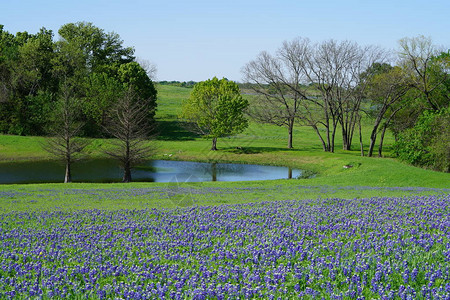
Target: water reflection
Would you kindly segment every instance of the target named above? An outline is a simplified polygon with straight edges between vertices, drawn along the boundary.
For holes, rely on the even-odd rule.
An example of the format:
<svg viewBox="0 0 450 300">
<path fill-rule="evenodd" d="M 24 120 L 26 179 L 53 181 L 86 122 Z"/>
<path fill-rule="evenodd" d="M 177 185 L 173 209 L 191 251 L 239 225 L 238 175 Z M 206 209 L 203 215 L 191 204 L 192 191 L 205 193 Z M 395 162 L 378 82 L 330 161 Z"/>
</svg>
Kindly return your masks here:
<svg viewBox="0 0 450 300">
<path fill-rule="evenodd" d="M 229 181 L 262 180 L 294 178 L 301 176 L 302 170 L 281 167 L 241 164 L 207 163 L 190 162 L 182 161 L 173 161 L 155 160 L 150 161 L 135 169 L 132 174 L 133 181 L 170 182 L 175 178 L 180 177 L 185 177 L 189 181 Z M 30 162 L 0 163 L 0 183 L 35 183 L 62 182 L 64 177 L 64 166 L 58 162 L 50 161 L 37 161 Z M 95 160 L 83 161 L 73 165 L 72 173 L 74 182 L 120 182 L 122 177 L 122 171 L 118 166 L 116 161 L 104 159 L 97 159 Z"/>
</svg>

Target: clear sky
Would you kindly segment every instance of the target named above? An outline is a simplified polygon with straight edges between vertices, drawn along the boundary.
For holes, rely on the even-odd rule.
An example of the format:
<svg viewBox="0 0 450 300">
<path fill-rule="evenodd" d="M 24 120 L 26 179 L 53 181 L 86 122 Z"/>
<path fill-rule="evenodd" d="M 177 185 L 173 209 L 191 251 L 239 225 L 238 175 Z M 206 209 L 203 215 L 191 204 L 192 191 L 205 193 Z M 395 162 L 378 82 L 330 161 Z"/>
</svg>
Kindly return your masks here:
<svg viewBox="0 0 450 300">
<path fill-rule="evenodd" d="M 34 34 L 42 27 L 53 30 L 57 39 L 57 31 L 63 24 L 81 21 L 90 22 L 108 32 L 115 31 L 124 41 L 124 46 L 134 46 L 136 56 L 156 64 L 158 69 L 157 80 L 200 81 L 216 76 L 241 81 L 241 68 L 263 50 L 274 52 L 285 41 L 301 36 L 318 42 L 330 39 L 354 41 L 362 45 L 374 44 L 389 49 L 396 49 L 399 38 L 421 35 L 429 36 L 437 44 L 450 48 L 450 0 L 385 0 L 369 1 L 347 0 L 272 0 L 229 0 L 225 1 L 205 0 L 136 0 L 78 0 L 74 1 L 58 0 L 0 0 L 0 23 L 10 32 L 27 31 Z"/>
</svg>

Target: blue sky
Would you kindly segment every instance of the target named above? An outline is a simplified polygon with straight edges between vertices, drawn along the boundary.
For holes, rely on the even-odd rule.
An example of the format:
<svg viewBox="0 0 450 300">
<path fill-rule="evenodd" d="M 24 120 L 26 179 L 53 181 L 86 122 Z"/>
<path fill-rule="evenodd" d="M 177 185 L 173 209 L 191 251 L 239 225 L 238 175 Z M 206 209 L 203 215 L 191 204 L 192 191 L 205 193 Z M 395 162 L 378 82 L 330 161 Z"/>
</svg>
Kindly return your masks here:
<svg viewBox="0 0 450 300">
<path fill-rule="evenodd" d="M 256 1 L 252 0 L 204 1 L 176 1 L 164 0 L 160 1 L 86 0 L 69 1 L 43 0 L 6 0 L 7 4 L 2 3 L 0 13 L 0 24 L 6 25 L 4 29 L 12 33 L 24 30 L 34 34 L 42 27 L 53 30 L 57 39 L 57 30 L 65 23 L 84 21 L 90 22 L 108 32 L 113 31 L 119 34 L 124 41 L 124 46 L 133 46 L 139 58 L 151 61 L 158 67 L 157 80 L 201 81 L 215 76 L 241 81 L 241 68 L 262 51 L 274 52 L 285 41 L 301 36 L 318 42 L 329 39 L 344 40 L 351 40 L 363 45 L 373 44 L 388 49 L 396 49 L 399 38 L 421 35 L 429 36 L 437 44 L 450 48 L 450 0 L 430 0 L 426 1 L 406 0 L 388 0 L 368 1 L 346 0 L 306 1 L 300 0 Z"/>
</svg>

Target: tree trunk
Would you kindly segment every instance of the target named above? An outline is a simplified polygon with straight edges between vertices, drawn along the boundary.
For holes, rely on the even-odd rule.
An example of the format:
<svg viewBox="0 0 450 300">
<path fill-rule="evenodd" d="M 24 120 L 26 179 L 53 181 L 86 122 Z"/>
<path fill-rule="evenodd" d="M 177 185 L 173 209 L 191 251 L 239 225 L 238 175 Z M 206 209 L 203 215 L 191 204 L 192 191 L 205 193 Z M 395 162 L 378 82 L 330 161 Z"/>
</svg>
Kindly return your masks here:
<svg viewBox="0 0 450 300">
<path fill-rule="evenodd" d="M 375 144 L 377 136 L 377 127 L 379 126 L 377 126 L 373 128 L 370 138 L 370 143 L 368 153 L 368 157 L 372 157 L 373 153 L 373 151 Z"/>
<path fill-rule="evenodd" d="M 344 121 L 344 117 L 342 111 L 341 113 L 341 117 L 339 118 L 339 122 L 341 126 L 342 137 L 343 145 L 342 143 L 343 150 L 349 150 L 348 141 L 348 130 L 347 125 L 349 125 L 345 122 Z"/>
<path fill-rule="evenodd" d="M 383 106 L 378 115 L 374 125 L 373 129 L 371 133 L 370 140 L 370 144 L 368 154 L 369 157 L 372 157 L 374 148 L 375 146 L 378 130 L 380 123 L 381 125 L 382 118 L 384 115 L 386 111 L 386 106 Z"/>
<path fill-rule="evenodd" d="M 288 145 L 288 149 L 292 149 L 293 147 L 293 128 L 294 124 L 293 120 L 288 120 L 288 130 L 289 134 Z"/>
<path fill-rule="evenodd" d="M 349 149 L 348 140 L 347 131 L 346 131 L 343 126 L 342 128 L 342 132 L 343 142 L 343 150 L 351 150 Z"/>
<path fill-rule="evenodd" d="M 331 140 L 331 144 L 329 146 L 329 151 L 333 153 L 334 153 L 335 142 L 336 126 L 334 126 L 332 133 Z"/>
<path fill-rule="evenodd" d="M 380 143 L 378 151 L 378 156 L 381 157 L 382 157 L 382 152 L 384 137 L 387 127 L 388 126 L 384 126 L 380 137 Z"/>
<path fill-rule="evenodd" d="M 217 149 L 216 145 L 217 141 L 217 137 L 214 137 L 212 141 L 212 145 L 211 149 L 212 151 L 216 151 Z"/>
<path fill-rule="evenodd" d="M 72 182 L 71 175 L 71 165 L 70 161 L 67 161 L 66 163 L 65 178 L 64 183 L 68 183 Z"/>
<path fill-rule="evenodd" d="M 344 125 L 346 124 L 341 124 L 342 128 L 343 146 L 343 150 L 351 151 L 351 148 L 353 133 L 353 129 L 351 129 L 349 130 L 348 128 L 344 129 Z"/>
<path fill-rule="evenodd" d="M 378 151 L 379 158 L 380 157 L 382 157 L 382 149 L 384 140 L 384 136 L 387 128 L 389 125 L 391 120 L 395 115 L 397 112 L 401 110 L 404 106 L 400 106 L 393 112 L 392 113 L 386 121 L 385 121 L 380 139 L 380 145 Z"/>
<path fill-rule="evenodd" d="M 330 114 L 332 118 L 332 126 L 333 124 L 331 139 L 331 143 L 329 147 L 330 148 L 330 152 L 334 153 L 335 147 L 335 142 L 336 134 L 340 120 L 339 114 L 338 116 L 335 110 L 333 113 L 333 109 L 336 110 L 336 108 L 331 105 L 330 106 L 332 109 L 330 113 Z"/>
<path fill-rule="evenodd" d="M 360 117 L 358 122 L 359 130 L 359 138 L 360 142 L 361 156 L 364 156 L 363 140 L 362 137 L 361 121 L 361 119 Z"/>
<path fill-rule="evenodd" d="M 317 134 L 322 144 L 323 150 L 323 151 L 327 152 L 327 146 L 321 134 L 320 133 L 319 129 L 315 125 L 311 125 Z"/>
<path fill-rule="evenodd" d="M 357 123 L 356 118 L 351 124 L 350 128 L 350 132 L 348 141 L 348 145 L 349 149 L 347 150 L 351 150 L 352 143 L 353 141 L 353 137 L 355 129 L 356 123 Z M 360 123 L 361 119 L 360 116 L 358 122 L 359 122 L 359 126 L 361 125 Z M 354 117 L 357 118 L 359 117 Z"/>
<path fill-rule="evenodd" d="M 130 141 L 128 138 L 125 142 L 125 155 L 124 160 L 125 162 L 123 166 L 124 168 L 124 174 L 122 182 L 127 183 L 132 181 L 131 174 L 130 152 Z"/>
<path fill-rule="evenodd" d="M 131 167 L 129 162 L 126 162 L 124 166 L 124 173 L 122 182 L 127 183 L 131 182 L 132 180 L 131 171 Z"/>
<path fill-rule="evenodd" d="M 328 101 L 325 97 L 324 110 L 324 116 L 325 118 L 324 123 L 326 130 L 326 152 L 332 152 L 331 149 L 331 143 L 332 143 L 330 139 L 330 118 L 328 112 Z"/>
<path fill-rule="evenodd" d="M 326 127 L 327 141 L 326 143 L 327 147 L 326 151 L 329 152 L 333 152 L 331 148 L 332 143 L 330 135 L 330 131 L 329 127 Z"/>
</svg>

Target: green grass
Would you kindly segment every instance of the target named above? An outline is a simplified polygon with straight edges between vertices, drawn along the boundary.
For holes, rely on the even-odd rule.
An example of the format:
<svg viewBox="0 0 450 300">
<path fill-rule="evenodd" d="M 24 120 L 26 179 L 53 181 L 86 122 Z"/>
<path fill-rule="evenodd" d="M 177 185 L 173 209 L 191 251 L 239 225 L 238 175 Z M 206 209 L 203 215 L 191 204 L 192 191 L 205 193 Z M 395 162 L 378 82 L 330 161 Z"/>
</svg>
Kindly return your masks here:
<svg viewBox="0 0 450 300">
<path fill-rule="evenodd" d="M 39 159 L 48 159 L 51 157 L 43 151 L 41 144 L 44 142 L 45 138 L 41 137 L 23 137 L 8 135 L 0 135 L 0 161 L 28 160 Z"/>
<path fill-rule="evenodd" d="M 343 151 L 339 132 L 336 138 L 336 153 L 323 153 L 319 140 L 314 132 L 308 127 L 296 126 L 294 133 L 294 149 L 287 149 L 287 132 L 286 128 L 252 122 L 246 131 L 236 136 L 219 139 L 217 145 L 220 151 L 210 151 L 211 142 L 187 131 L 179 122 L 177 117 L 181 110 L 181 102 L 189 97 L 191 89 L 160 85 L 158 89 L 158 110 L 156 116 L 159 126 L 160 136 L 153 142 L 156 146 L 155 159 L 162 159 L 229 162 L 277 165 L 310 170 L 317 174 L 315 178 L 296 180 L 256 181 L 229 183 L 219 182 L 207 182 L 187 185 L 202 191 L 194 199 L 195 203 L 201 205 L 271 200 L 301 199 L 323 197 L 338 197 L 347 198 L 381 196 L 398 196 L 414 194 L 429 193 L 429 191 L 388 190 L 387 187 L 408 187 L 449 188 L 450 174 L 435 172 L 414 167 L 401 163 L 390 157 L 391 146 L 393 139 L 391 135 L 386 136 L 385 154 L 389 158 L 375 158 L 361 157 L 357 136 L 354 137 L 354 151 Z M 5 212 L 14 209 L 52 209 L 56 207 L 64 207 L 68 209 L 91 208 L 109 208 L 113 209 L 151 207 L 172 207 L 180 204 L 183 199 L 191 197 L 192 193 L 179 191 L 178 196 L 167 197 L 167 191 L 174 188 L 169 184 L 153 183 L 133 183 L 129 184 L 76 184 L 4 185 L 0 187 L 0 192 L 24 191 L 23 195 L 14 197 L 4 196 L 0 206 Z M 0 161 L 49 159 L 51 158 L 41 147 L 44 137 L 24 137 L 1 135 L 0 140 Z M 109 146 L 109 140 L 94 139 L 87 149 L 87 154 L 92 157 L 104 157 L 102 149 Z M 123 194 L 120 199 L 97 196 L 74 192 L 75 190 L 104 192 L 108 195 L 113 195 L 116 189 L 122 190 L 130 189 L 130 193 Z M 367 148 L 371 121 L 366 119 L 363 128 L 364 141 Z M 155 188 L 162 190 L 140 196 L 132 194 L 142 188 L 147 189 Z M 344 188 L 348 186 L 355 187 L 385 187 L 379 190 L 368 188 Z M 342 168 L 350 163 L 353 167 L 349 169 Z M 208 189 L 212 189 L 215 193 L 207 193 Z"/>
<path fill-rule="evenodd" d="M 164 208 L 185 207 L 195 205 L 202 206 L 245 203 L 252 202 L 337 198 L 356 199 L 375 197 L 388 197 L 419 196 L 448 193 L 449 190 L 433 188 L 402 188 L 326 185 L 299 179 L 293 180 L 255 181 L 235 182 L 165 183 L 96 184 L 92 183 L 52 184 L 4 185 L 0 191 L 0 213 L 8 213 L 14 211 L 47 211 L 55 210 L 72 211 L 82 209 L 105 209 L 109 210 L 128 209 Z"/>
</svg>

